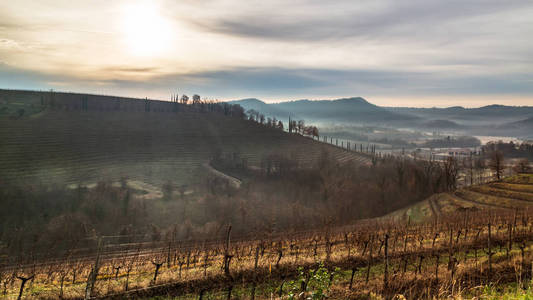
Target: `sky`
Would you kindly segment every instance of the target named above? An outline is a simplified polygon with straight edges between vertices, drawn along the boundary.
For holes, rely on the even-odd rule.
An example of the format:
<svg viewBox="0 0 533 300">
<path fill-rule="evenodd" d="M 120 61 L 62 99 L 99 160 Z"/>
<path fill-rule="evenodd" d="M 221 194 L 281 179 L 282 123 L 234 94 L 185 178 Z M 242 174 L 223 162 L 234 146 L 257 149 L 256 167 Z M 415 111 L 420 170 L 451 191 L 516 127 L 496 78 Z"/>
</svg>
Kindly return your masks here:
<svg viewBox="0 0 533 300">
<path fill-rule="evenodd" d="M 165 99 L 169 99 L 171 94 L 198 94 L 209 99 L 229 100 L 254 97 L 270 102 L 300 99 L 329 99 L 360 96 L 375 104 L 389 106 L 419 106 L 424 107 L 461 105 L 471 107 L 493 104 L 518 105 L 533 105 L 533 0 L 330 0 L 271 0 L 267 1 L 247 0 L 106 0 L 79 1 L 75 0 L 2 0 L 0 4 L 0 88 L 69 91 Z"/>
</svg>

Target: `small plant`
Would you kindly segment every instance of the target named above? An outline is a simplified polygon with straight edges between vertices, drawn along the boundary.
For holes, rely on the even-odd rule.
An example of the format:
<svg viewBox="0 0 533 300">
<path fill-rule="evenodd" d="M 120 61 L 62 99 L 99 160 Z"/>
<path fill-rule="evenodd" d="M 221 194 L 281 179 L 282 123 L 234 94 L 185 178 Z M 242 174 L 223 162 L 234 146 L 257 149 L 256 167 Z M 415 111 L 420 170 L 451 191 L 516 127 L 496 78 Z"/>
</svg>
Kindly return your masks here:
<svg viewBox="0 0 533 300">
<path fill-rule="evenodd" d="M 302 267 L 298 268 L 298 278 L 288 283 L 288 298 L 289 300 L 305 298 L 304 299 L 326 299 L 330 290 L 330 287 L 340 270 L 338 267 L 334 271 L 330 272 L 324 267 L 323 263 L 319 263 L 318 269 L 311 269 L 306 273 Z"/>
</svg>

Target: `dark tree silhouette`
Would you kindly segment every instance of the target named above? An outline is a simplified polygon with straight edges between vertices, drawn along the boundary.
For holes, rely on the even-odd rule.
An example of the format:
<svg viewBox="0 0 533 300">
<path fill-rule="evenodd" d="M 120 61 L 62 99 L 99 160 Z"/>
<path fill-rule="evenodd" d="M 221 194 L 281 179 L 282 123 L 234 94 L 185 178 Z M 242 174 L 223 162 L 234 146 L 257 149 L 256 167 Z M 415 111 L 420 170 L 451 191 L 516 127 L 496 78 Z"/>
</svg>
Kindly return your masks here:
<svg viewBox="0 0 533 300">
<path fill-rule="evenodd" d="M 503 152 L 497 150 L 492 152 L 491 151 L 489 158 L 489 166 L 495 173 L 497 180 L 500 180 L 502 176 L 503 171 L 505 167 L 504 164 L 504 159 Z"/>
</svg>

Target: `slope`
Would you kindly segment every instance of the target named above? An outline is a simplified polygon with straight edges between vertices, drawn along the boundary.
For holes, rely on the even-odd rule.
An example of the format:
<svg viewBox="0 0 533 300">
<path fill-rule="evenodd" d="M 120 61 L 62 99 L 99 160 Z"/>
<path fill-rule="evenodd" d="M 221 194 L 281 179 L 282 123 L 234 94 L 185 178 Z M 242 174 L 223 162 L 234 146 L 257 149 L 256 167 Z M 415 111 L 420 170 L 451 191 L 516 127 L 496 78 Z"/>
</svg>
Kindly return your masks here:
<svg viewBox="0 0 533 300">
<path fill-rule="evenodd" d="M 520 174 L 505 179 L 501 182 L 495 182 L 463 188 L 451 193 L 444 193 L 433 195 L 427 199 L 410 207 L 396 211 L 382 218 L 391 218 L 396 220 L 409 218 L 413 221 L 422 221 L 441 216 L 461 211 L 469 210 L 474 211 L 484 209 L 521 210 L 533 207 L 533 174 Z"/>
<path fill-rule="evenodd" d="M 313 122 L 329 122 L 333 121 L 341 123 L 348 123 L 371 122 L 370 123 L 408 121 L 416 119 L 416 117 L 393 112 L 372 104 L 360 97 L 347 98 L 332 100 L 318 100 L 314 101 L 308 100 L 301 100 L 267 104 L 261 101 L 261 105 L 256 104 L 258 100 L 251 102 L 247 100 L 234 101 L 230 103 L 240 104 L 246 109 L 252 108 L 260 111 L 266 115 L 271 115 L 280 118 L 290 115 L 294 118 L 301 118 Z"/>
<path fill-rule="evenodd" d="M 56 105 L 53 109 L 48 103 L 41 106 L 42 98 L 49 97 L 48 93 L 10 91 L 2 94 L 0 106 L 8 108 L 3 111 L 13 111 L 13 107 L 27 111 L 20 116 L 10 114 L 0 118 L 0 182 L 24 184 L 73 184 L 107 180 L 115 181 L 125 177 L 134 180 L 157 185 L 170 181 L 176 184 L 189 184 L 197 181 L 196 176 L 206 172 L 204 165 L 216 152 L 239 153 L 241 157 L 249 159 L 249 165 L 258 165 L 266 154 L 279 153 L 296 158 L 302 166 L 313 164 L 323 150 L 330 151 L 337 159 L 352 159 L 367 162 L 366 157 L 331 146 L 297 135 L 293 135 L 236 117 L 227 116 L 223 113 L 191 109 L 191 105 L 184 106 L 178 111 L 165 110 L 164 105 L 170 105 L 153 100 L 150 112 L 124 108 L 124 100 L 121 109 L 97 109 L 81 110 L 75 108 L 80 94 L 55 94 L 55 100 L 63 98 L 62 106 Z M 139 102 L 144 110 L 145 100 L 127 99 L 131 108 Z M 105 104 L 115 101 L 116 97 L 97 96 Z"/>
</svg>

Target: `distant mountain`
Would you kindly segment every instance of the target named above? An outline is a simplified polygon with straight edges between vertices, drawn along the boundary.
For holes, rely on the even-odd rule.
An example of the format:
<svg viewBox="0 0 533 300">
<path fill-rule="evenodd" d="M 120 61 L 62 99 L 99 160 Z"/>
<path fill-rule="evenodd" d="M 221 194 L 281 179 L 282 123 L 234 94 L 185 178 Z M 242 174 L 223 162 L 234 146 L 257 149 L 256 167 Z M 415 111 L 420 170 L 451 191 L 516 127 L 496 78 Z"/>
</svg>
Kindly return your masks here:
<svg viewBox="0 0 533 300">
<path fill-rule="evenodd" d="M 231 104 L 239 104 L 247 111 L 252 109 L 260 112 L 266 116 L 274 117 L 282 119 L 286 119 L 289 117 L 289 113 L 272 105 L 266 103 L 258 99 L 254 98 L 249 98 L 245 99 L 228 102 Z"/>
<path fill-rule="evenodd" d="M 509 122 L 499 126 L 499 128 L 504 129 L 516 129 L 528 131 L 531 134 L 533 134 L 533 116 L 530 117 L 519 121 Z"/>
<path fill-rule="evenodd" d="M 520 138 L 525 139 L 533 139 L 533 114 L 527 118 L 517 121 L 501 122 L 488 125 L 480 126 L 476 126 L 471 128 L 472 132 L 477 135 L 500 136 L 511 136 Z M 490 117 L 487 119 L 491 119 Z"/>
<path fill-rule="evenodd" d="M 506 122 L 510 119 L 517 119 L 526 118 L 533 114 L 533 107 L 529 106 L 509 106 L 495 104 L 476 108 L 466 108 L 459 106 L 444 108 L 422 108 L 400 107 L 387 107 L 386 109 L 393 112 L 411 115 L 429 119 L 445 119 L 460 120 L 485 119 L 492 122 L 499 120 Z"/>
<path fill-rule="evenodd" d="M 515 122 L 509 123 L 511 124 L 524 125 L 533 126 L 533 116 L 532 116 L 528 118 L 527 119 Z"/>
<path fill-rule="evenodd" d="M 361 97 L 352 97 L 333 100 L 307 100 L 307 99 L 269 104 L 257 99 L 246 99 L 230 102 L 243 106 L 246 110 L 253 109 L 258 111 L 269 117 L 275 117 L 285 122 L 289 116 L 294 119 L 303 119 L 307 122 L 318 124 L 322 123 L 327 124 L 379 125 L 403 128 L 449 130 L 463 134 L 478 135 L 489 135 L 527 137 L 533 137 L 533 107 L 527 106 L 508 106 L 495 104 L 476 108 L 467 108 L 460 106 L 455 106 L 444 108 L 381 107 L 373 104 Z"/>
<path fill-rule="evenodd" d="M 370 103 L 363 98 L 359 97 L 352 97 L 333 100 L 300 100 L 277 103 L 268 104 L 256 99 L 246 99 L 229 102 L 233 104 L 239 104 L 247 110 L 252 109 L 258 110 L 267 116 L 274 116 L 278 118 L 288 118 L 289 115 L 293 118 L 301 118 L 313 122 L 328 122 L 351 123 L 389 123 L 397 121 L 409 121 L 417 118 L 417 117 L 396 113 Z"/>
</svg>

